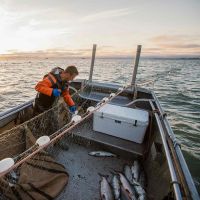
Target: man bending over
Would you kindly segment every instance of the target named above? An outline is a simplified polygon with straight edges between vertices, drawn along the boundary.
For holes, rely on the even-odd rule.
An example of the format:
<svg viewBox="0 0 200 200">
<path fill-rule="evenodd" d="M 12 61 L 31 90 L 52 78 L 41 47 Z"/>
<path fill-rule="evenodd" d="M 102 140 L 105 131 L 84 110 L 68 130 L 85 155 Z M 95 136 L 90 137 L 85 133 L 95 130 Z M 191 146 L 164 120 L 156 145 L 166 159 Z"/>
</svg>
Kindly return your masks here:
<svg viewBox="0 0 200 200">
<path fill-rule="evenodd" d="M 52 71 L 44 76 L 42 81 L 39 81 L 35 87 L 35 90 L 38 92 L 35 99 L 34 112 L 35 116 L 36 115 L 45 111 L 51 108 L 58 98 L 62 95 L 64 99 L 64 101 L 68 104 L 70 112 L 74 113 L 76 110 L 76 106 L 69 93 L 69 82 L 73 80 L 78 74 L 78 69 L 74 66 L 68 66 L 64 71 L 63 69 L 58 67 L 51 70 Z"/>
</svg>

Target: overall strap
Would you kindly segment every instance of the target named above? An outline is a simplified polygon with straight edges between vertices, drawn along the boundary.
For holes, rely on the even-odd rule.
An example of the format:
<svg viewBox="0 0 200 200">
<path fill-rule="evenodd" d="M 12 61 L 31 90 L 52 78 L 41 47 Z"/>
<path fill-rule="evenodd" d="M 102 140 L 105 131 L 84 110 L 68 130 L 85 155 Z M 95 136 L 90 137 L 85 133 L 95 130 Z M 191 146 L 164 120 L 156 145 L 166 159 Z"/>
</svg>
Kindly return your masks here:
<svg viewBox="0 0 200 200">
<path fill-rule="evenodd" d="M 48 76 L 47 76 L 52 85 L 52 88 L 57 82 L 57 81 L 54 76 L 50 73 L 49 72 Z"/>
<path fill-rule="evenodd" d="M 48 78 L 52 85 L 52 88 L 56 88 L 61 89 L 62 85 L 55 75 L 50 72 L 48 75 Z"/>
</svg>

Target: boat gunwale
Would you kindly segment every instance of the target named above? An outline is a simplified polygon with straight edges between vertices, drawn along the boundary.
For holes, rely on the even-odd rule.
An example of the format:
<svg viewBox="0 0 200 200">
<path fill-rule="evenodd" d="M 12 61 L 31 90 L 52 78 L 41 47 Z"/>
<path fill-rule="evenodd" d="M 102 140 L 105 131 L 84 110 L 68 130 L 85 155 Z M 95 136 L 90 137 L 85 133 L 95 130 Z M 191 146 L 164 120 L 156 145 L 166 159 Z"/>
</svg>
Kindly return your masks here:
<svg viewBox="0 0 200 200">
<path fill-rule="evenodd" d="M 183 172 L 183 174 L 187 183 L 188 188 L 190 192 L 191 197 L 194 199 L 200 199 L 196 188 L 190 172 L 188 168 L 186 163 L 179 145 L 174 145 L 174 149 L 178 158 L 179 162 L 179 164 Z M 166 116 L 158 100 L 158 99 L 153 91 L 148 89 L 138 87 L 136 91 L 146 92 L 149 94 L 151 94 L 153 98 L 152 99 L 156 105 L 157 108 L 159 112 L 159 116 L 161 121 L 163 122 L 162 124 L 165 128 L 167 134 L 172 141 L 172 142 L 176 141 L 176 138 L 174 133 L 170 126 Z M 5 125 L 1 126 L 2 120 L 4 120 L 13 116 L 16 116 L 17 113 L 26 108 L 32 105 L 33 101 L 34 100 L 31 100 L 21 105 L 15 107 L 7 111 L 3 112 L 0 113 L 0 127 L 2 127 Z M 116 84 L 110 84 L 102 83 L 104 84 L 98 83 L 94 83 L 94 86 L 100 86 L 105 89 L 116 89 L 118 85 Z M 133 90 L 129 89 L 124 92 L 132 92 L 133 94 Z M 84 81 L 76 81 L 73 83 L 81 83 Z M 173 170 L 176 171 L 176 170 L 173 164 Z M 107 85 L 107 87 L 104 86 Z"/>
</svg>

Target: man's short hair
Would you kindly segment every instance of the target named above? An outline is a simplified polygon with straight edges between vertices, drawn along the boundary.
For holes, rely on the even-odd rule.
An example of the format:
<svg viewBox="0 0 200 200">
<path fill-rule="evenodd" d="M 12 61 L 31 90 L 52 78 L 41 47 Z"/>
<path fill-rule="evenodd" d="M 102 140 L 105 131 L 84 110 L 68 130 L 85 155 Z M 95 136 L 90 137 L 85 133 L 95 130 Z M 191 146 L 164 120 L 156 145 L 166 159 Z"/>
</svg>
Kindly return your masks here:
<svg viewBox="0 0 200 200">
<path fill-rule="evenodd" d="M 65 72 L 70 74 L 71 75 L 75 74 L 78 75 L 79 73 L 77 69 L 74 65 L 70 65 L 72 66 L 68 66 L 65 70 Z"/>
</svg>

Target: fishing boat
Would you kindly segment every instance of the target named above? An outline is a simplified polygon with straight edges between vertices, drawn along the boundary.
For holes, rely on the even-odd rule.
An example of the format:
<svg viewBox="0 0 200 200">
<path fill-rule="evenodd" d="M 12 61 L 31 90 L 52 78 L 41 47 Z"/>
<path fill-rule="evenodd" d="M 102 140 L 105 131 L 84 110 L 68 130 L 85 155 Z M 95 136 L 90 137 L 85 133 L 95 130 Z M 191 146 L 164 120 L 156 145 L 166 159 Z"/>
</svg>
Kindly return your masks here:
<svg viewBox="0 0 200 200">
<path fill-rule="evenodd" d="M 167 115 L 163 110 L 158 99 L 153 91 L 144 87 L 136 82 L 136 78 L 141 49 L 138 45 L 131 83 L 122 86 L 118 84 L 96 82 L 92 80 L 96 48 L 94 44 L 92 56 L 90 72 L 88 80 L 82 79 L 75 80 L 71 83 L 70 90 L 76 103 L 80 107 L 78 115 L 72 115 L 63 102 L 59 102 L 51 109 L 37 116 L 32 117 L 33 100 L 30 101 L 4 112 L 0 113 L 0 191 L 1 193 L 0 198 L 5 199 L 85 199 L 100 199 L 100 174 L 112 176 L 111 171 L 122 171 L 124 164 L 132 165 L 134 160 L 138 160 L 142 165 L 147 178 L 145 190 L 147 195 L 147 199 L 175 199 L 179 200 L 184 199 L 200 199 L 191 175 L 182 153 L 180 144 L 179 144 L 167 119 Z M 90 151 L 105 151 L 117 156 L 111 157 L 94 157 L 90 155 Z M 56 178 L 52 181 L 51 176 L 43 177 L 45 172 L 41 173 L 35 170 L 46 170 L 60 178 L 58 184 Z M 38 184 L 38 188 L 34 184 L 34 178 L 40 176 L 47 180 L 41 180 Z M 68 150 L 63 149 L 58 145 L 60 141 L 65 142 L 68 146 Z M 139 134 L 142 120 L 146 121 L 146 126 Z M 66 171 L 67 181 L 61 175 L 65 167 Z M 49 158 L 41 160 L 41 157 L 46 155 Z M 147 114 L 145 120 L 143 115 L 142 112 Z M 40 188 L 45 187 L 45 192 Z M 49 163 L 45 168 L 45 162 Z M 37 169 L 33 169 L 34 163 Z M 46 181 L 44 186 L 42 181 Z M 21 174 L 17 174 L 19 170 Z M 26 176 L 22 175 L 26 172 Z"/>
</svg>

